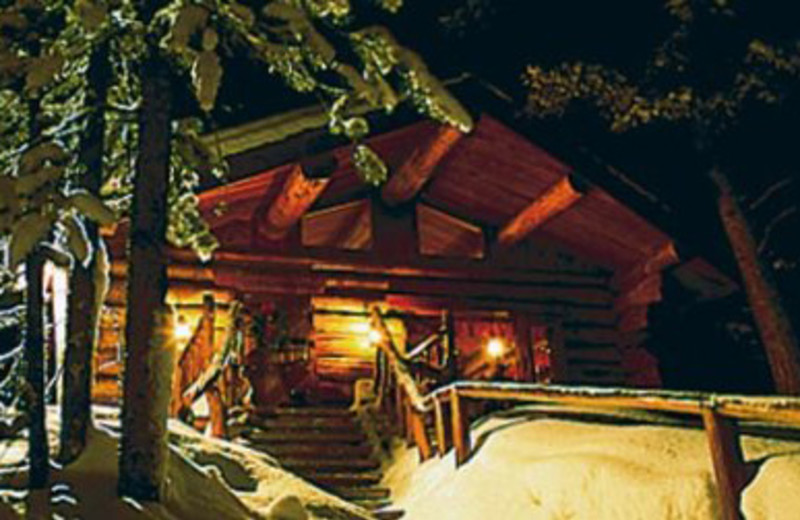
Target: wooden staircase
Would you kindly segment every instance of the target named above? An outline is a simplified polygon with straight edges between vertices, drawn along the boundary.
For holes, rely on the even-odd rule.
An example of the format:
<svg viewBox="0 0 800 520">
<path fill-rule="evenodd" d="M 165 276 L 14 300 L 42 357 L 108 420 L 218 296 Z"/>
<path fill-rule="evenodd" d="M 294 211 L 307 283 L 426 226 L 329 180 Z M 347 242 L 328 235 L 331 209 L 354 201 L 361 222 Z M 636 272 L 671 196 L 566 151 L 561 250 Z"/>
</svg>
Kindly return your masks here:
<svg viewBox="0 0 800 520">
<path fill-rule="evenodd" d="M 396 519 L 402 517 L 402 512 L 386 509 L 391 505 L 389 489 L 380 486 L 382 475 L 379 462 L 354 412 L 344 408 L 314 407 L 297 407 L 293 408 L 283 408 L 251 415 L 242 436 L 248 439 L 252 447 L 274 456 L 284 467 L 314 484 L 340 497 L 369 509 L 380 519 Z"/>
</svg>

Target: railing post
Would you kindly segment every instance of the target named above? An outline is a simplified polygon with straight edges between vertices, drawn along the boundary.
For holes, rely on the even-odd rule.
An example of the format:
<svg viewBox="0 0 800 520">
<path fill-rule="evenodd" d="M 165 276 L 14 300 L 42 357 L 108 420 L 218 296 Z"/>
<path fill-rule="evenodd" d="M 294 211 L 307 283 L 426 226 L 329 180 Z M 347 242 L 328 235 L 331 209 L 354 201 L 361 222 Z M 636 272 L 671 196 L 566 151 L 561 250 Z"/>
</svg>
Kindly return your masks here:
<svg viewBox="0 0 800 520">
<path fill-rule="evenodd" d="M 453 387 L 451 391 L 450 399 L 451 407 L 452 431 L 453 441 L 455 449 L 456 465 L 459 466 L 467 460 L 471 448 L 470 443 L 469 421 L 464 412 L 457 388 Z"/>
<path fill-rule="evenodd" d="M 405 439 L 408 446 L 412 447 L 416 445 L 416 440 L 414 432 L 415 428 L 414 419 L 415 414 L 410 400 L 404 391 L 403 403 L 405 423 Z"/>
<path fill-rule="evenodd" d="M 209 417 L 211 425 L 211 436 L 219 438 L 226 438 L 227 434 L 226 413 L 225 406 L 218 387 L 214 384 L 206 393 L 206 397 L 209 409 Z"/>
<path fill-rule="evenodd" d="M 445 334 L 447 358 L 447 364 L 445 369 L 447 383 L 453 383 L 458 377 L 458 358 L 459 354 L 455 342 L 455 322 L 452 310 L 446 310 L 444 317 L 444 322 L 446 330 Z"/>
<path fill-rule="evenodd" d="M 378 409 L 384 405 L 386 385 L 385 376 L 386 376 L 384 367 L 383 352 L 381 349 L 376 349 L 375 360 L 375 370 L 373 380 L 373 387 L 374 393 L 378 399 Z"/>
<path fill-rule="evenodd" d="M 405 408 L 403 396 L 403 389 L 399 382 L 395 381 L 395 417 L 396 423 L 399 429 L 398 435 L 402 437 L 406 437 L 406 427 Z"/>
<path fill-rule="evenodd" d="M 419 453 L 421 462 L 424 462 L 432 457 L 432 448 L 425 423 L 425 415 L 419 411 L 411 409 L 410 413 L 412 420 L 413 430 L 413 434 Z"/>
<path fill-rule="evenodd" d="M 745 465 L 739 440 L 738 429 L 734 420 L 721 416 L 712 409 L 705 407 L 702 411 L 703 422 L 708 441 L 713 464 L 720 504 L 721 516 L 722 520 L 741 520 L 740 505 L 741 492 L 745 483 Z"/>
<path fill-rule="evenodd" d="M 210 363 L 215 351 L 215 330 L 216 304 L 213 292 L 207 292 L 203 294 L 203 334 L 204 348 L 203 353 L 206 357 L 206 364 Z"/>
<path fill-rule="evenodd" d="M 433 401 L 436 434 L 437 452 L 439 456 L 444 456 L 451 446 L 452 445 L 447 423 L 445 419 L 445 415 L 442 404 L 439 398 L 434 398 Z"/>
</svg>

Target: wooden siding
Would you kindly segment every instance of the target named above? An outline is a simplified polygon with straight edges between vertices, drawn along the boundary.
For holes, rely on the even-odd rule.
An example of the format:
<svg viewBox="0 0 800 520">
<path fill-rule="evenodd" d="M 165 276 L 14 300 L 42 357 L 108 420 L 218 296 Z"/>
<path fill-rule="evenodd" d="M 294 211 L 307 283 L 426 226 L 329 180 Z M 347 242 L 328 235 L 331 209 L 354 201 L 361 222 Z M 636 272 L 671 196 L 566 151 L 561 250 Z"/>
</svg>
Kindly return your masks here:
<svg viewBox="0 0 800 520">
<path fill-rule="evenodd" d="M 370 325 L 365 303 L 357 299 L 321 297 L 312 299 L 313 318 L 312 347 L 313 370 L 317 378 L 348 385 L 341 389 L 342 393 L 348 393 L 353 383 L 359 378 L 370 378 L 374 376 L 374 363 L 376 356 L 376 348 L 370 339 Z M 406 331 L 402 320 L 388 317 L 387 322 L 393 340 L 401 349 L 405 349 L 406 339 Z"/>
<path fill-rule="evenodd" d="M 485 243 L 483 231 L 481 228 L 424 204 L 420 203 L 416 207 L 419 250 L 422 255 L 479 259 L 484 258 Z"/>
<path fill-rule="evenodd" d="M 336 248 L 344 250 L 364 250 L 369 248 L 372 242 L 372 224 L 371 205 L 368 200 L 361 200 L 353 202 L 342 204 L 314 212 L 304 216 L 301 223 L 302 245 L 309 247 L 323 247 Z"/>
<path fill-rule="evenodd" d="M 178 311 L 191 326 L 200 319 L 202 294 L 210 290 L 219 303 L 216 328 L 218 348 L 227 324 L 228 303 L 236 292 L 251 305 L 271 304 L 285 307 L 285 298 L 311 297 L 313 311 L 309 330 L 292 333 L 299 341 L 303 335 L 311 339 L 310 362 L 316 377 L 322 382 L 338 385 L 343 394 L 349 391 L 349 385 L 359 377 L 371 377 L 375 350 L 368 344 L 365 305 L 366 300 L 385 300 L 388 309 L 399 312 L 405 323 L 395 317 L 396 334 L 402 343 L 418 341 L 434 329 L 442 309 L 452 309 L 462 319 L 478 319 L 481 314 L 510 323 L 510 312 L 524 312 L 534 321 L 558 329 L 557 364 L 562 367 L 554 381 L 588 384 L 619 384 L 624 382 L 625 374 L 620 363 L 617 322 L 620 315 L 614 306 L 615 300 L 608 278 L 598 275 L 595 269 L 572 263 L 567 271 L 563 271 L 563 258 L 540 247 L 535 250 L 540 268 L 550 262 L 550 270 L 509 272 L 510 280 L 493 280 L 491 271 L 460 274 L 458 269 L 435 271 L 424 276 L 401 270 L 369 269 L 369 264 L 360 269 L 336 271 L 344 267 L 328 263 L 326 269 L 311 271 L 307 269 L 277 270 L 268 264 L 241 265 L 214 264 L 207 270 L 195 271 L 182 264 L 172 264 L 169 300 L 178 303 Z M 124 270 L 115 268 L 116 272 L 106 304 L 97 357 L 97 396 L 119 395 L 113 386 L 120 369 L 122 335 L 124 330 Z M 478 377 L 487 371 L 486 362 L 473 360 L 465 373 Z M 457 338 L 457 342 L 481 344 L 486 338 Z M 506 360 L 511 366 L 519 363 L 515 353 Z M 415 328 L 415 323 L 424 316 L 429 324 Z M 509 333 L 509 345 L 514 345 L 514 333 Z M 430 277 L 437 272 L 442 278 Z"/>
<path fill-rule="evenodd" d="M 265 240 L 256 230 L 296 164 L 288 164 L 200 195 L 201 207 L 222 246 L 210 265 L 200 266 L 189 253 L 172 251 L 174 262 L 170 267 L 170 297 L 184 305 L 186 320 L 197 320 L 201 293 L 211 290 L 222 305 L 235 295 L 254 305 L 288 296 L 342 301 L 383 301 L 409 314 L 435 316 L 443 309 L 466 313 L 475 311 L 525 315 L 527 322 L 543 324 L 554 331 L 554 381 L 587 384 L 620 384 L 635 380 L 646 338 L 648 305 L 661 298 L 661 271 L 676 259 L 668 237 L 599 188 L 581 186 L 582 197 L 573 204 L 564 205 L 515 243 L 498 244 L 498 233 L 566 176 L 579 176 L 572 168 L 494 119 L 483 116 L 472 133 L 460 139 L 450 152 L 436 159 L 435 173 L 410 201 L 390 208 L 356 175 L 348 145 L 329 151 L 338 165 L 320 196 L 300 221 L 280 240 Z M 346 319 L 315 311 L 312 356 L 316 369 L 331 380 L 349 381 L 368 372 L 374 353 L 352 329 Z M 437 125 L 426 121 L 368 139 L 393 173 L 437 134 Z M 115 281 L 107 302 L 109 309 L 124 310 L 124 287 Z M 112 239 L 112 251 L 119 260 L 124 254 L 124 224 Z M 104 328 L 102 343 L 119 344 L 118 331 Z M 119 350 L 102 353 L 112 360 Z M 124 279 L 124 270 L 118 269 L 114 277 Z"/>
</svg>

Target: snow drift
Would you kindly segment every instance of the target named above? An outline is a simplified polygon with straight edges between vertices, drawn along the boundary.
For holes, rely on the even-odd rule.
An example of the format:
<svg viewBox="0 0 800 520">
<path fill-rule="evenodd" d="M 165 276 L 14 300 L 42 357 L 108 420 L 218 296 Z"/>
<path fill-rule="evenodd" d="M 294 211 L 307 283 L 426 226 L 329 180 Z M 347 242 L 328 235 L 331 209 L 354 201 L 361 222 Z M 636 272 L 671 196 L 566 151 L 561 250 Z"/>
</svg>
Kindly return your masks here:
<svg viewBox="0 0 800 520">
<path fill-rule="evenodd" d="M 396 508 L 405 509 L 410 520 L 524 519 L 529 520 L 711 520 L 719 517 L 712 467 L 704 431 L 669 426 L 600 424 L 547 418 L 517 412 L 495 415 L 472 429 L 475 451 L 470 460 L 457 470 L 452 451 L 440 459 L 435 458 L 419 465 L 416 450 L 399 449 L 394 464 L 388 468 L 384 483 L 392 489 Z M 747 520 L 786 520 L 799 518 L 800 500 L 800 443 L 749 437 L 743 437 L 743 446 L 746 458 L 758 472 L 743 495 L 743 512 Z"/>
<path fill-rule="evenodd" d="M 40 519 L 63 518 L 133 520 L 149 519 L 168 520 L 240 520 L 244 519 L 297 520 L 313 519 L 362 520 L 373 518 L 367 511 L 316 488 L 303 480 L 278 466 L 269 456 L 230 442 L 209 438 L 176 421 L 170 421 L 169 430 L 171 451 L 168 466 L 166 495 L 160 504 L 140 503 L 117 496 L 118 438 L 111 430 L 118 425 L 113 413 L 110 418 L 99 417 L 100 428 L 90 428 L 87 448 L 77 461 L 63 468 L 53 468 L 48 489 L 30 493 L 26 491 L 26 445 L 24 441 L 0 442 L 0 519 Z M 57 441 L 57 417 L 53 413 L 48 419 L 52 447 Z"/>
</svg>

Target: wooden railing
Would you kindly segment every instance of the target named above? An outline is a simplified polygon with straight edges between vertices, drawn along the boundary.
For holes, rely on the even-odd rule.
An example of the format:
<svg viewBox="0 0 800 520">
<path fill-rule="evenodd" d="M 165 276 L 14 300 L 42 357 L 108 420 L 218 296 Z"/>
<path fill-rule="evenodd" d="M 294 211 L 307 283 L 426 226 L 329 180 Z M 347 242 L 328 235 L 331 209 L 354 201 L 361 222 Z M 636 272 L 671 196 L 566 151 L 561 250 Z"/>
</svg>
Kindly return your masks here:
<svg viewBox="0 0 800 520">
<path fill-rule="evenodd" d="M 215 351 L 215 319 L 216 305 L 212 294 L 206 294 L 203 301 L 204 311 L 187 345 L 176 364 L 171 397 L 170 415 L 185 421 L 193 404 L 205 394 L 209 408 L 212 435 L 216 437 L 227 437 L 227 428 L 228 404 L 223 397 L 222 386 L 219 382 L 232 357 L 240 330 L 239 317 L 243 310 L 242 302 L 234 301 L 230 307 L 230 316 L 223 347 L 220 351 Z"/>
<path fill-rule="evenodd" d="M 503 401 L 558 404 L 570 407 L 656 411 L 686 414 L 700 417 L 707 436 L 723 520 L 738 520 L 741 494 L 746 484 L 747 476 L 739 436 L 739 420 L 745 420 L 800 428 L 800 398 L 778 397 L 751 397 L 693 392 L 685 392 L 576 387 L 504 382 L 460 381 L 444 385 L 426 394 L 412 374 L 410 360 L 398 351 L 378 309 L 371 308 L 371 325 L 382 335 L 378 345 L 382 360 L 379 388 L 379 401 L 384 411 L 393 417 L 409 444 L 418 446 L 421 461 L 425 461 L 435 454 L 441 456 L 454 448 L 456 464 L 461 465 L 469 458 L 471 450 L 470 422 L 464 401 Z M 432 418 L 434 439 L 429 439 L 427 423 Z"/>
<path fill-rule="evenodd" d="M 433 448 L 426 429 L 426 416 L 432 410 L 424 395 L 424 386 L 421 384 L 419 366 L 413 363 L 440 340 L 447 338 L 446 331 L 438 331 L 412 349 L 409 354 L 402 352 L 395 343 L 378 306 L 372 306 L 369 310 L 371 330 L 378 332 L 379 338 L 376 342 L 378 359 L 376 384 L 378 408 L 391 417 L 409 444 L 417 445 L 423 461 L 433 457 Z M 451 365 L 453 353 L 447 348 L 445 365 Z M 429 370 L 445 373 L 446 367 L 430 366 Z"/>
<path fill-rule="evenodd" d="M 751 397 L 690 392 L 656 391 L 540 385 L 535 384 L 462 381 L 438 389 L 423 397 L 420 410 L 433 409 L 437 454 L 442 455 L 453 447 L 457 465 L 464 463 L 471 454 L 469 419 L 464 409 L 464 400 L 491 400 L 558 404 L 585 408 L 660 411 L 700 416 L 708 440 L 723 520 L 739 520 L 740 497 L 747 478 L 739 436 L 739 419 L 800 428 L 800 399 L 784 397 Z M 449 422 L 446 417 L 445 405 L 449 405 Z"/>
</svg>

